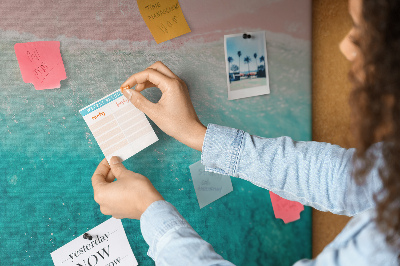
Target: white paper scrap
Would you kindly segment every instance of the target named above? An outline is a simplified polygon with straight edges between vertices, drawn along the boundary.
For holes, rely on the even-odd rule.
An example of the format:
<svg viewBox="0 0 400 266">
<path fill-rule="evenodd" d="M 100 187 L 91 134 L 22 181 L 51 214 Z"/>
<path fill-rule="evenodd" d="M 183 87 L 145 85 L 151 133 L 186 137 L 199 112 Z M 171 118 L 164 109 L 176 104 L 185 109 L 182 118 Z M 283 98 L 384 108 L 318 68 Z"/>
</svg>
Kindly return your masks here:
<svg viewBox="0 0 400 266">
<path fill-rule="evenodd" d="M 138 265 L 137 261 L 132 251 L 125 233 L 121 220 L 113 218 L 111 218 L 87 232 L 89 234 L 93 237 L 92 240 L 86 239 L 81 235 L 75 239 L 50 254 L 52 258 L 55 266 L 86 266 L 91 265 L 102 266 L 109 265 L 134 266 Z"/>
<path fill-rule="evenodd" d="M 105 157 L 109 161 L 113 155 L 120 157 L 123 161 L 127 159 L 145 148 L 156 142 L 158 138 L 151 126 L 144 113 L 138 109 L 118 90 L 93 103 L 79 111 L 84 119 L 101 149 Z"/>
<path fill-rule="evenodd" d="M 233 191 L 233 187 L 231 181 L 230 176 L 227 176 L 210 172 L 205 171 L 205 168 L 200 161 L 189 166 L 195 190 L 198 201 L 200 208 L 202 208 L 207 205 L 220 198 Z"/>
</svg>

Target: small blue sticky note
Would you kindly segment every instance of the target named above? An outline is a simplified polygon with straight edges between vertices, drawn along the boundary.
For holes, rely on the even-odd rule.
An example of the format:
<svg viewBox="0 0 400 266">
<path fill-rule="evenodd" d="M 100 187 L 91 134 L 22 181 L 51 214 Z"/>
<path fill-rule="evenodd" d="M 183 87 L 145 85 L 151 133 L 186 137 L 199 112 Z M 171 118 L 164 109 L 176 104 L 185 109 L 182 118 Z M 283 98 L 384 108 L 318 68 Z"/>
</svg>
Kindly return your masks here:
<svg viewBox="0 0 400 266">
<path fill-rule="evenodd" d="M 198 201 L 200 208 L 202 208 L 207 205 L 220 198 L 233 191 L 233 187 L 231 181 L 230 176 L 227 176 L 210 172 L 205 171 L 205 166 L 202 165 L 200 161 L 189 166 L 195 190 Z"/>
</svg>

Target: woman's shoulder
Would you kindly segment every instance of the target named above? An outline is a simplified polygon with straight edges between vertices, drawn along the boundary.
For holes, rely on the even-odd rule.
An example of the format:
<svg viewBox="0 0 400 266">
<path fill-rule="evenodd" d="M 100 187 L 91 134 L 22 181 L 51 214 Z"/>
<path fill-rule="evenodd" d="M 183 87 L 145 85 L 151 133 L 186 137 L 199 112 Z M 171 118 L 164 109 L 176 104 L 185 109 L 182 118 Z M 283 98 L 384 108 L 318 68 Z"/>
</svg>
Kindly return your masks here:
<svg viewBox="0 0 400 266">
<path fill-rule="evenodd" d="M 397 259 L 399 255 L 399 252 L 393 248 L 386 242 L 385 235 L 380 230 L 375 220 L 376 214 L 376 210 L 372 208 L 357 215 L 351 219 L 339 235 L 325 249 L 323 253 L 330 254 L 335 254 L 343 264 L 354 262 L 364 262 L 364 265 L 398 265 Z"/>
</svg>

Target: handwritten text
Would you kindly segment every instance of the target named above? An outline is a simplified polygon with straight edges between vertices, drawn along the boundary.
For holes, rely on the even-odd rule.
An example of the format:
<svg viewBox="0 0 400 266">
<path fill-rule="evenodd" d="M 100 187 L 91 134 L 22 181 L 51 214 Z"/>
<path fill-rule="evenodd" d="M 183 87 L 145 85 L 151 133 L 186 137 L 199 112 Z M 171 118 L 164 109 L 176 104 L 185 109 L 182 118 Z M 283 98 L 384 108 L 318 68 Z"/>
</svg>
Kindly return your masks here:
<svg viewBox="0 0 400 266">
<path fill-rule="evenodd" d="M 171 12 L 180 8 L 179 2 L 175 4 L 166 8 L 164 8 L 154 13 L 155 14 L 148 15 L 148 19 L 155 19 L 160 17 Z"/>
<path fill-rule="evenodd" d="M 129 101 L 128 99 L 123 99 L 122 101 L 116 102 L 115 102 L 117 106 L 118 107 L 125 104 L 126 103 L 130 102 Z"/>
<path fill-rule="evenodd" d="M 103 112 L 101 112 L 97 115 L 92 117 L 93 121 L 94 120 L 101 116 L 105 116 L 105 113 Z"/>
</svg>

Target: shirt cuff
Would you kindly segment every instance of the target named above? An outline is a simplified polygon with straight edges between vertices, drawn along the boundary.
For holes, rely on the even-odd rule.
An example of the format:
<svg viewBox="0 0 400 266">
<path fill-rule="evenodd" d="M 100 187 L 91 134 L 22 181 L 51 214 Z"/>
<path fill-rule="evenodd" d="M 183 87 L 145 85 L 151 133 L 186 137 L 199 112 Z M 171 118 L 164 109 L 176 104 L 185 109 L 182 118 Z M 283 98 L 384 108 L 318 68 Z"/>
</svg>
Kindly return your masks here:
<svg viewBox="0 0 400 266">
<path fill-rule="evenodd" d="M 145 211 L 141 216 L 140 221 L 140 225 L 142 234 L 147 244 L 149 245 L 149 249 L 147 255 L 155 260 L 157 253 L 157 245 L 162 237 L 168 232 L 175 230 L 182 227 L 187 227 L 191 228 L 187 221 L 182 217 L 174 206 L 168 202 L 163 200 L 161 200 L 152 203 Z"/>
<path fill-rule="evenodd" d="M 216 124 L 209 124 L 206 133 L 203 144 L 201 159 L 202 164 L 205 165 L 205 170 L 225 175 L 236 176 L 237 169 L 239 165 L 240 156 L 243 149 L 244 139 L 244 131 L 227 127 L 215 125 Z"/>
</svg>

